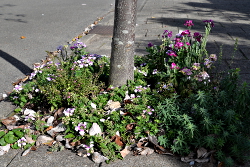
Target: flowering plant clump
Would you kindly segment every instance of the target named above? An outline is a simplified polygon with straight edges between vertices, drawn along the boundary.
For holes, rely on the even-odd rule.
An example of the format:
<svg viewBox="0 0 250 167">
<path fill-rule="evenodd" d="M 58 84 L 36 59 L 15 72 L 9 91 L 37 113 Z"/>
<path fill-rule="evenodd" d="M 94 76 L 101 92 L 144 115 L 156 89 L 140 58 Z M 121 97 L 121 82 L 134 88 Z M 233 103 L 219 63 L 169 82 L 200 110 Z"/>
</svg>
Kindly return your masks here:
<svg viewBox="0 0 250 167">
<path fill-rule="evenodd" d="M 194 32 L 190 31 L 194 24 L 191 19 L 184 24 L 188 29 L 179 33 L 174 36 L 172 31 L 165 30 L 162 35 L 162 44 L 158 46 L 151 43 L 147 46 L 148 55 L 141 57 L 135 56 L 134 79 L 121 87 L 115 87 L 108 85 L 109 69 L 110 64 L 108 57 L 86 53 L 86 45 L 78 40 L 70 47 L 71 54 L 67 54 L 67 46 L 59 46 L 56 52 L 48 52 L 48 57 L 41 63 L 34 64 L 34 70 L 28 78 L 28 81 L 16 84 L 10 96 L 11 101 L 18 106 L 15 117 L 20 120 L 15 124 L 9 120 L 2 121 L 6 127 L 5 131 L 0 131 L 0 146 L 11 144 L 13 148 L 22 148 L 26 149 L 40 142 L 45 138 L 46 142 L 56 139 L 57 140 L 50 150 L 59 151 L 63 148 L 73 150 L 80 156 L 94 156 L 98 155 L 108 162 L 124 158 L 128 151 L 126 146 L 130 146 L 134 155 L 144 154 L 148 147 L 152 147 L 156 152 L 165 154 L 169 151 L 184 156 L 201 149 L 208 151 L 207 155 L 214 155 L 209 158 L 215 157 L 228 166 L 232 165 L 233 159 L 244 160 L 244 150 L 250 150 L 250 143 L 248 139 L 249 132 L 246 127 L 250 125 L 248 120 L 250 107 L 248 102 L 250 101 L 250 93 L 248 84 L 239 85 L 239 69 L 233 69 L 222 75 L 211 75 L 210 71 L 214 66 L 218 58 L 215 53 L 209 54 L 206 48 L 207 38 L 214 24 L 212 20 L 205 20 L 205 33 Z M 203 159 L 197 156 L 190 159 Z M 5 122 L 11 122 L 10 126 Z"/>
<path fill-rule="evenodd" d="M 208 54 L 205 48 L 206 42 L 211 29 L 214 25 L 212 20 L 206 22 L 206 29 L 205 36 L 198 32 L 194 32 L 192 36 L 190 29 L 194 25 L 192 20 L 188 20 L 184 25 L 188 27 L 189 29 L 181 32 L 172 39 L 172 31 L 164 30 L 162 37 L 162 45 L 158 46 L 154 46 L 151 42 L 148 46 L 146 50 L 150 53 L 144 57 L 140 58 L 138 63 L 143 64 L 143 68 L 138 70 L 145 69 L 143 70 L 156 75 L 151 78 L 155 82 L 172 83 L 177 93 L 188 95 L 195 91 L 199 88 L 204 86 L 210 82 L 210 78 L 208 74 L 204 77 L 203 77 L 211 67 L 213 63 L 217 60 L 216 54 L 207 55 Z M 157 68 L 152 68 L 156 65 Z"/>
</svg>

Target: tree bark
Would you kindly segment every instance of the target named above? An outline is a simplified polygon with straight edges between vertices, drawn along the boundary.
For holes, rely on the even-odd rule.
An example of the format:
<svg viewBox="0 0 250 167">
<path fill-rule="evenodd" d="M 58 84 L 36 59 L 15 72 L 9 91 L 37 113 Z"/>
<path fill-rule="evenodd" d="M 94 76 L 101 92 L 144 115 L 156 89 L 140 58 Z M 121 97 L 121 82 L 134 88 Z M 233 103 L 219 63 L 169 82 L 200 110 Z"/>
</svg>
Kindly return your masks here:
<svg viewBox="0 0 250 167">
<path fill-rule="evenodd" d="M 114 87 L 121 86 L 126 84 L 128 80 L 134 80 L 134 54 L 135 36 L 136 16 L 137 4 L 137 0 L 115 0 L 115 11 L 114 24 L 112 44 L 111 45 L 112 47 L 110 63 L 110 68 L 109 85 L 116 86 Z"/>
</svg>

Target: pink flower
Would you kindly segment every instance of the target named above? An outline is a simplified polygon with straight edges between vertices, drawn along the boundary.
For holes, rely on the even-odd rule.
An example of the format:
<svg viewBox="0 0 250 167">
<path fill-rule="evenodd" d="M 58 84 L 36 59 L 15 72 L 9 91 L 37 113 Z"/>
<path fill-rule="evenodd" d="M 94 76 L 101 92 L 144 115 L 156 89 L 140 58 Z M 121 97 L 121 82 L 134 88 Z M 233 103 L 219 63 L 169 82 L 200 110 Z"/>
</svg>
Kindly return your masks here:
<svg viewBox="0 0 250 167">
<path fill-rule="evenodd" d="M 80 135 L 84 136 L 83 135 L 85 134 L 85 130 L 86 128 L 87 122 L 83 122 L 85 123 L 79 123 L 78 126 L 75 127 L 75 131 L 79 131 Z"/>
<path fill-rule="evenodd" d="M 182 42 L 179 42 L 175 43 L 174 47 L 180 49 L 184 44 Z"/>
<path fill-rule="evenodd" d="M 194 25 L 192 21 L 193 20 L 187 20 L 184 25 L 188 27 L 192 27 Z"/>
<path fill-rule="evenodd" d="M 170 69 L 179 69 L 179 67 L 174 63 L 172 63 Z"/>
<path fill-rule="evenodd" d="M 173 50 L 168 50 L 166 53 L 170 56 L 177 57 L 176 51 L 175 53 Z"/>
<path fill-rule="evenodd" d="M 182 32 L 181 35 L 184 35 L 182 36 L 186 35 L 190 36 L 191 32 L 188 30 L 186 30 Z"/>
</svg>

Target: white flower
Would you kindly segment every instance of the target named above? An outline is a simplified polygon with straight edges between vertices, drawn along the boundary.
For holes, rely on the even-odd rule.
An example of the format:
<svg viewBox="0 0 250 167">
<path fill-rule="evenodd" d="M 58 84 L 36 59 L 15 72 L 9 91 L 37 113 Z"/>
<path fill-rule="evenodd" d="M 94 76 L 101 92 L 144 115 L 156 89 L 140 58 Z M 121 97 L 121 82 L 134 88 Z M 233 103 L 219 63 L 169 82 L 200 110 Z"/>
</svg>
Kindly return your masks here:
<svg viewBox="0 0 250 167">
<path fill-rule="evenodd" d="M 100 122 L 104 122 L 106 120 L 104 119 L 100 119 Z"/>
<path fill-rule="evenodd" d="M 64 116 L 72 116 L 75 110 L 75 108 L 69 108 L 65 110 L 62 112 L 66 115 Z"/>
<path fill-rule="evenodd" d="M 21 147 L 25 145 L 26 145 L 27 140 L 23 137 L 17 141 L 19 147 Z"/>
<path fill-rule="evenodd" d="M 15 85 L 14 90 L 18 92 L 19 91 L 23 89 L 21 85 Z"/>
<path fill-rule="evenodd" d="M 97 105 L 93 103 L 91 103 L 91 107 L 94 109 L 96 109 Z"/>
</svg>

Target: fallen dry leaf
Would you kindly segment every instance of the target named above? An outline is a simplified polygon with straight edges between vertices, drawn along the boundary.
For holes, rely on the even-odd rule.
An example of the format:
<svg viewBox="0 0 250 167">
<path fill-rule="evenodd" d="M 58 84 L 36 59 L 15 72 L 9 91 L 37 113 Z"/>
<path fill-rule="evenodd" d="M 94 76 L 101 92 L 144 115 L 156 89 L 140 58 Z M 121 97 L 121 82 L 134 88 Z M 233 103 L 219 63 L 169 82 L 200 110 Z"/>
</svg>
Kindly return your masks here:
<svg viewBox="0 0 250 167">
<path fill-rule="evenodd" d="M 32 146 L 31 149 L 32 151 L 36 151 L 37 149 L 37 147 L 36 146 Z"/>
<path fill-rule="evenodd" d="M 223 167 L 224 165 L 224 163 L 223 162 L 219 162 L 218 165 L 218 167 Z"/>
<path fill-rule="evenodd" d="M 130 99 L 126 99 L 125 101 L 124 99 L 124 104 L 132 104 L 134 102 Z"/>
<path fill-rule="evenodd" d="M 48 131 L 52 129 L 53 127 L 54 126 L 50 126 L 46 129 L 44 130 L 47 131 Z"/>
<path fill-rule="evenodd" d="M 22 79 L 18 79 L 17 81 L 12 83 L 13 86 L 17 85 L 22 82 Z"/>
<path fill-rule="evenodd" d="M 126 130 L 130 131 L 131 130 L 135 127 L 135 123 L 129 123 L 131 124 L 126 125 Z"/>
<path fill-rule="evenodd" d="M 83 145 L 85 141 L 82 139 L 81 140 L 74 142 L 69 142 L 69 144 L 71 147 L 80 146 L 82 143 Z M 66 138 L 66 140 L 67 140 L 67 139 Z"/>
<path fill-rule="evenodd" d="M 160 146 L 156 147 L 155 145 L 155 152 L 159 154 L 173 155 L 174 155 L 172 151 L 169 150 L 171 149 L 165 149 L 164 147 Z"/>
<path fill-rule="evenodd" d="M 27 135 L 25 135 L 25 136 L 27 143 L 31 143 L 29 144 L 36 142 L 32 139 L 33 138 Z"/>
<path fill-rule="evenodd" d="M 129 149 L 128 148 L 130 147 L 126 146 L 121 152 L 120 150 L 120 153 L 123 158 L 130 153 Z"/>
<path fill-rule="evenodd" d="M 122 141 L 120 136 L 116 135 L 112 137 L 111 140 L 112 141 L 113 141 L 118 145 L 122 147 L 124 146 L 124 143 Z"/>
<path fill-rule="evenodd" d="M 14 117 L 7 117 L 9 118 L 2 119 L 0 120 L 1 122 L 2 123 L 6 126 L 11 125 L 15 125 L 16 123 L 16 118 Z"/>
<path fill-rule="evenodd" d="M 27 38 L 24 36 L 19 37 L 22 39 L 23 39 Z"/>
<path fill-rule="evenodd" d="M 145 138 L 142 139 L 141 138 L 137 144 L 137 147 L 140 148 L 144 148 L 145 146 L 145 145 L 149 142 L 145 140 Z"/>
<path fill-rule="evenodd" d="M 63 112 L 65 108 L 63 107 L 59 108 L 54 114 L 54 118 L 57 119 L 65 115 L 64 114 Z"/>
</svg>

